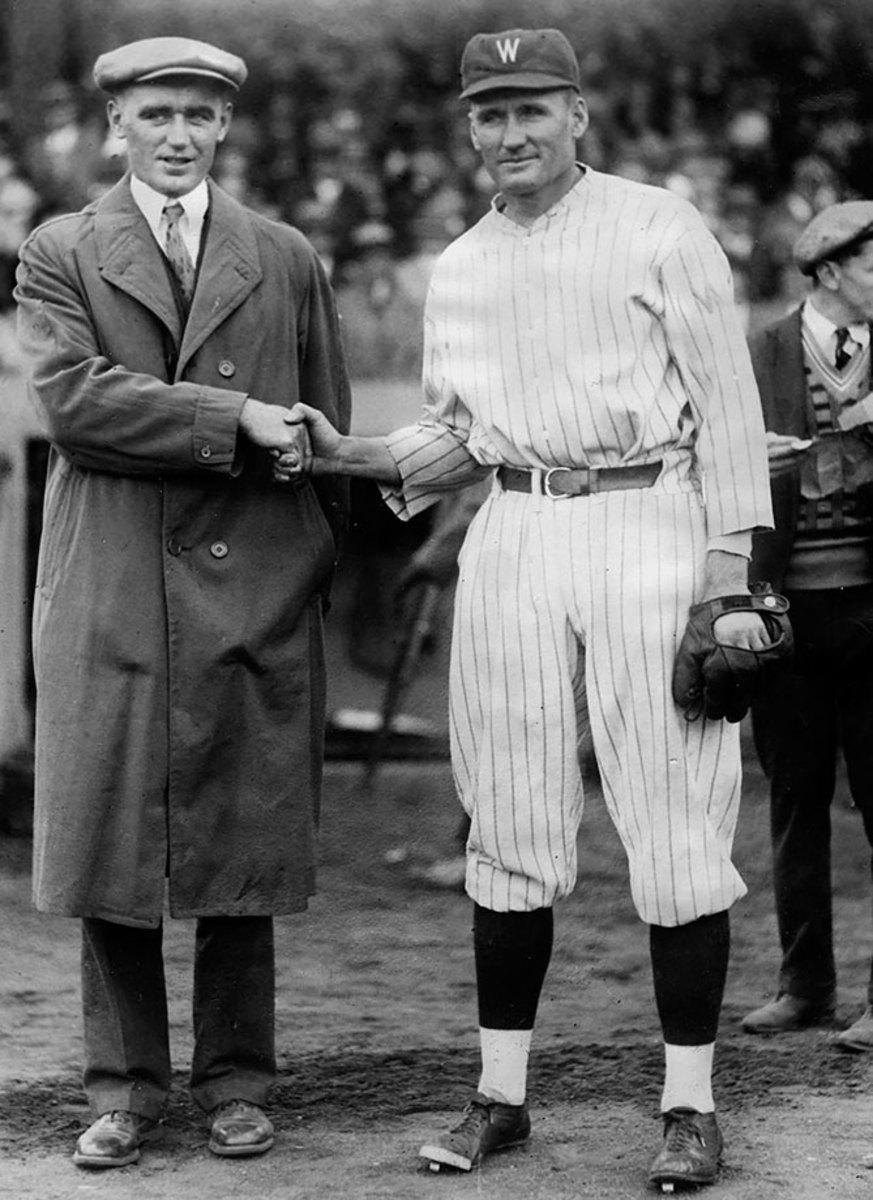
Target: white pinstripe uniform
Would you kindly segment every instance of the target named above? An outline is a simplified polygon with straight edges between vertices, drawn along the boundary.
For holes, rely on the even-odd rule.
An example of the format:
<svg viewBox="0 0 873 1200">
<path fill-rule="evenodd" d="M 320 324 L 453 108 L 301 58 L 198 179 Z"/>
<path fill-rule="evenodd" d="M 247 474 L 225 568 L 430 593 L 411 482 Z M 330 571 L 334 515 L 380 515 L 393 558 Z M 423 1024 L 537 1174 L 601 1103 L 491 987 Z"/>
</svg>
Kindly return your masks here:
<svg viewBox="0 0 873 1200">
<path fill-rule="evenodd" d="M 738 727 L 720 722 L 686 723 L 670 696 L 671 663 L 691 605 L 700 595 L 707 548 L 718 548 L 720 536 L 772 524 L 764 429 L 746 346 L 735 316 L 727 261 L 695 209 L 667 192 L 586 169 L 581 181 L 529 228 L 513 222 L 495 207 L 445 252 L 436 266 L 425 315 L 425 408 L 419 425 L 395 432 L 388 441 L 403 482 L 385 497 L 398 516 L 410 517 L 486 464 L 530 468 L 664 464 L 654 487 L 559 500 L 495 487 L 470 529 L 461 555 L 450 685 L 453 764 L 461 801 L 472 817 L 466 889 L 476 902 L 497 912 L 549 906 L 573 888 L 583 796 L 575 743 L 584 686 L 607 804 L 628 855 L 633 898 L 643 921 L 672 927 L 727 908 L 746 890 L 730 858 L 741 786 Z"/>
</svg>

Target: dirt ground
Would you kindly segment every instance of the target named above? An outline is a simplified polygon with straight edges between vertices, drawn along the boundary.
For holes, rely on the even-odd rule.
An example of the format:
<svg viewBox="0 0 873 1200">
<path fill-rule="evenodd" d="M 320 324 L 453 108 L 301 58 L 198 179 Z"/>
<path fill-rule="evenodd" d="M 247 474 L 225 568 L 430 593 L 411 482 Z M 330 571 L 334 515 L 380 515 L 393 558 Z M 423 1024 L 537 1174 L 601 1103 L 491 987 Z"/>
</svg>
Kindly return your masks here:
<svg viewBox="0 0 873 1200">
<path fill-rule="evenodd" d="M 646 936 L 628 901 L 624 860 L 598 794 L 591 795 L 580 841 L 582 882 L 558 913 L 555 952 L 541 1010 L 530 1079 L 535 1134 L 527 1148 L 496 1157 L 472 1176 L 431 1174 L 417 1165 L 417 1145 L 461 1107 L 476 1076 L 475 1006 L 467 900 L 459 893 L 431 890 L 414 880 L 409 869 L 450 851 L 456 815 L 446 764 L 387 765 L 369 797 L 361 786 L 360 766 L 352 763 L 328 767 L 319 891 L 308 914 L 278 921 L 278 1023 L 281 1068 L 274 1113 L 280 1133 L 275 1150 L 260 1160 L 221 1161 L 210 1156 L 184 1086 L 189 1052 L 190 922 L 168 922 L 167 956 L 177 1077 L 162 1140 L 134 1167 L 98 1175 L 73 1168 L 68 1153 L 87 1117 L 77 1082 L 81 1053 L 77 974 L 77 928 L 71 921 L 38 916 L 30 910 L 27 839 L 0 842 L 0 996 L 4 1018 L 0 1032 L 0 1194 L 22 1200 L 55 1200 L 92 1195 L 112 1200 L 360 1197 L 539 1200 L 594 1196 L 606 1199 L 643 1196 L 645 1171 L 658 1139 L 657 1107 L 661 1052 L 651 993 Z M 837 1052 L 827 1030 L 763 1041 L 746 1037 L 737 1028 L 740 1015 L 772 991 L 775 955 L 763 780 L 750 762 L 736 856 L 751 893 L 734 911 L 734 948 L 717 1063 L 717 1095 L 727 1144 L 724 1177 L 712 1194 L 735 1200 L 873 1197 L 873 1171 L 863 1161 L 873 1150 L 873 1066 L 867 1058 Z M 862 1006 L 871 942 L 868 854 L 856 814 L 841 800 L 833 812 L 842 1018 L 847 1021 Z"/>
</svg>

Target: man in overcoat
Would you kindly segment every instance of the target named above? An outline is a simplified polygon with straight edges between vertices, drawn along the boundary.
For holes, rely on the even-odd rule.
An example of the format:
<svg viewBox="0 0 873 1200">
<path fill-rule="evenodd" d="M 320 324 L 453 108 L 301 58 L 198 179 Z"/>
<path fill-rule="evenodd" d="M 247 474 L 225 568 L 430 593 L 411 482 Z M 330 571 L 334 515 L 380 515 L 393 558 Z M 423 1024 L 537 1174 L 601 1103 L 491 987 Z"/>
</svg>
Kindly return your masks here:
<svg viewBox="0 0 873 1200">
<path fill-rule="evenodd" d="M 767 426 L 775 531 L 754 535 L 752 576 L 768 580 L 790 599 L 795 653 L 791 668 L 774 681 L 753 706 L 753 726 L 758 750 L 771 782 L 771 822 L 776 910 L 782 953 L 776 997 L 743 1017 L 746 1032 L 771 1035 L 834 1021 L 837 984 L 833 944 L 830 842 L 830 814 L 840 750 L 845 760 L 850 790 L 869 842 L 873 846 L 873 469 L 873 365 L 870 330 L 873 319 L 873 201 L 849 201 L 822 210 L 803 231 L 794 248 L 795 263 L 811 281 L 811 292 L 800 307 L 752 338 L 751 352 Z M 873 979 L 870 975 L 864 1012 L 834 1040 L 848 1050 L 873 1050 Z"/>
<path fill-rule="evenodd" d="M 299 232 L 258 216 L 224 194 L 207 176 L 247 69 L 240 58 L 189 38 L 157 38 L 127 45 L 98 58 L 94 80 L 108 92 L 111 128 L 126 142 L 130 171 L 102 200 L 39 227 L 22 248 L 17 291 L 22 342 L 31 360 L 32 391 L 44 417 L 51 447 L 34 616 L 34 652 L 37 682 L 34 894 L 39 910 L 81 918 L 86 1091 L 96 1120 L 77 1142 L 75 1163 L 110 1168 L 138 1160 L 141 1143 L 156 1132 L 171 1080 L 161 939 L 166 894 L 170 916 L 196 919 L 192 1094 L 209 1116 L 211 1150 L 230 1157 L 269 1150 L 274 1132 L 264 1108 L 275 1069 L 272 916 L 305 910 L 311 892 L 323 738 L 322 604 L 334 567 L 336 536 L 345 518 L 345 491 L 333 481 L 283 485 L 272 481 L 272 454 L 307 451 L 286 410 L 301 398 L 347 427 L 349 397 L 332 294 L 315 252 Z"/>
</svg>

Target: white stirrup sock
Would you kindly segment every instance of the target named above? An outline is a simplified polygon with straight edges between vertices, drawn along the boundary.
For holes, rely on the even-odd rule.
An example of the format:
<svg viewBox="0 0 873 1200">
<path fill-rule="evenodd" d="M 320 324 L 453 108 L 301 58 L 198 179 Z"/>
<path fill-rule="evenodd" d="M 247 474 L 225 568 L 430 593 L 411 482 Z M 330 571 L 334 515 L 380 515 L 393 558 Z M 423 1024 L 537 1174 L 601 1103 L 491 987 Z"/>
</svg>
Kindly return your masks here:
<svg viewBox="0 0 873 1200">
<path fill-rule="evenodd" d="M 482 1072 L 478 1087 L 480 1093 L 500 1102 L 519 1106 L 525 1101 L 527 1069 L 533 1030 L 512 1030 L 479 1028 L 482 1065 Z"/>
<path fill-rule="evenodd" d="M 665 1044 L 665 1078 L 661 1104 L 661 1112 L 677 1107 L 690 1108 L 702 1113 L 712 1113 L 715 1109 L 711 1079 L 715 1043 L 705 1045 L 683 1046 Z"/>
</svg>

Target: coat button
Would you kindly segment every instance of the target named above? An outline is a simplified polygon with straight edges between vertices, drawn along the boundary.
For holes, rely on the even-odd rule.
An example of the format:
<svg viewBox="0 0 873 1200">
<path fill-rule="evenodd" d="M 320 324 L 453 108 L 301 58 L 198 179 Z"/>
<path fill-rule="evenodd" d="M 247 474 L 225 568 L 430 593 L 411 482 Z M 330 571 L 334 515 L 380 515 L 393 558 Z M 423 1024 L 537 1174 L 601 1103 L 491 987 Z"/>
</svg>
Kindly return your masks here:
<svg viewBox="0 0 873 1200">
<path fill-rule="evenodd" d="M 207 443 L 199 449 L 199 454 L 202 459 L 210 459 L 212 452 L 211 448 Z"/>
<path fill-rule="evenodd" d="M 236 368 L 234 363 L 229 360 L 222 360 L 218 366 L 218 371 L 221 376 L 225 378 L 230 378 L 235 374 Z"/>
<path fill-rule="evenodd" d="M 178 556 L 182 553 L 182 548 L 179 542 L 175 538 L 171 537 L 167 543 L 167 550 L 170 555 L 174 556 Z"/>
<path fill-rule="evenodd" d="M 210 548 L 210 552 L 216 559 L 221 559 L 228 555 L 228 546 L 226 542 L 220 540 L 213 543 Z"/>
</svg>

